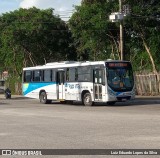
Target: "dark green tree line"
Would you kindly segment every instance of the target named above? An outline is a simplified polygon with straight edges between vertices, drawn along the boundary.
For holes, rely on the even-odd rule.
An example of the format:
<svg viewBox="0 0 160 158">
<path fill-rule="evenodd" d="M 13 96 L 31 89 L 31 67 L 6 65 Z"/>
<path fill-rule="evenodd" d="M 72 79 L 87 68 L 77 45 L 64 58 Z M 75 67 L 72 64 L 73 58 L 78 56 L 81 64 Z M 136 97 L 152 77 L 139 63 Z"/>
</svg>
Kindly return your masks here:
<svg viewBox="0 0 160 158">
<path fill-rule="evenodd" d="M 71 18 L 69 22 L 69 25 L 71 29 L 73 36 L 75 39 L 75 45 L 77 49 L 80 61 L 81 60 L 83 60 L 87 58 L 90 60 L 98 60 L 111 57 L 116 59 L 119 58 L 118 42 L 118 38 L 119 34 L 117 34 L 118 28 L 116 25 L 108 21 L 108 19 L 109 15 L 112 11 L 117 9 L 117 3 L 113 2 L 112 3 L 105 1 L 101 1 L 92 0 L 88 1 L 83 1 L 81 6 L 76 6 L 76 11 Z"/>
<path fill-rule="evenodd" d="M 160 55 L 159 53 L 160 41 L 160 33 L 159 35 L 160 27 L 160 1 L 156 0 L 150 0 L 144 1 L 140 0 L 140 1 L 135 0 L 133 1 L 129 0 L 125 2 L 129 4 L 130 4 L 132 11 L 131 10 L 131 15 L 125 20 L 126 33 L 129 38 L 128 45 L 128 58 L 130 54 L 130 60 L 134 61 L 141 69 L 149 69 L 153 71 L 156 71 L 160 69 L 159 59 Z"/>
<path fill-rule="evenodd" d="M 93 60 L 105 60 L 108 58 L 116 59 L 120 59 L 119 54 L 119 23 L 113 23 L 109 21 L 109 15 L 113 12 L 119 11 L 119 0 L 106 0 L 102 1 L 92 0 L 83 0 L 81 6 L 76 7 L 76 11 L 71 18 L 69 23 L 73 36 L 75 39 L 75 43 L 78 53 L 80 59 Z M 132 61 L 133 65 L 136 70 L 142 70 L 147 69 L 155 72 L 160 69 L 159 59 L 160 33 L 159 35 L 160 27 L 160 1 L 156 0 L 146 0 L 148 1 L 140 0 L 122 0 L 122 4 L 124 5 L 128 4 L 131 9 L 130 15 L 126 16 L 123 21 L 124 27 L 125 59 Z"/>
<path fill-rule="evenodd" d="M 54 15 L 54 9 L 41 10 L 36 8 L 31 8 L 29 9 L 20 9 L 13 12 L 3 14 L 0 18 L 0 50 L 1 60 L 3 63 L 5 68 L 8 69 L 8 68 L 17 75 L 20 76 L 22 71 L 22 68 L 28 66 L 33 66 L 41 64 L 45 64 L 45 62 L 57 61 L 62 60 L 75 59 L 76 55 L 74 50 L 71 46 L 72 39 L 71 34 L 66 23 L 57 16 Z"/>
</svg>

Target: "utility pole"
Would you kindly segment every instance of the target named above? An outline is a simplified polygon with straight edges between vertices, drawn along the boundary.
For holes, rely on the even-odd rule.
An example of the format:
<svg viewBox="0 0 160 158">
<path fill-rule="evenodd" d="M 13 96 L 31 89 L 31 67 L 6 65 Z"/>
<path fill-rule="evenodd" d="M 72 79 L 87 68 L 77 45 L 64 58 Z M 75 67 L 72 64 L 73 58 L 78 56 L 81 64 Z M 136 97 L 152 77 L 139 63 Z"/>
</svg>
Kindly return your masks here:
<svg viewBox="0 0 160 158">
<path fill-rule="evenodd" d="M 119 30 L 120 35 L 118 36 L 120 36 L 119 43 L 120 59 L 120 60 L 124 60 L 124 45 L 123 30 L 123 20 L 125 15 L 122 10 L 124 10 L 122 8 L 123 4 L 122 6 L 122 0 L 119 0 L 119 12 L 111 13 L 111 16 L 110 14 L 109 19 L 113 22 L 119 22 L 120 24 L 120 32 Z"/>
<path fill-rule="evenodd" d="M 123 20 L 120 20 L 120 54 L 121 60 L 124 60 L 124 44 L 123 31 Z M 119 0 L 119 12 L 122 13 L 122 0 Z"/>
<path fill-rule="evenodd" d="M 119 0 L 119 12 L 110 13 L 112 14 L 110 16 L 109 14 L 109 19 L 113 22 L 119 22 L 120 24 L 120 35 L 119 44 L 120 56 L 120 60 L 124 60 L 125 59 L 124 44 L 124 35 L 123 31 L 124 33 L 123 26 L 123 21 L 124 17 L 130 14 L 130 6 L 127 4 L 123 5 L 122 2 L 124 0 Z"/>
</svg>

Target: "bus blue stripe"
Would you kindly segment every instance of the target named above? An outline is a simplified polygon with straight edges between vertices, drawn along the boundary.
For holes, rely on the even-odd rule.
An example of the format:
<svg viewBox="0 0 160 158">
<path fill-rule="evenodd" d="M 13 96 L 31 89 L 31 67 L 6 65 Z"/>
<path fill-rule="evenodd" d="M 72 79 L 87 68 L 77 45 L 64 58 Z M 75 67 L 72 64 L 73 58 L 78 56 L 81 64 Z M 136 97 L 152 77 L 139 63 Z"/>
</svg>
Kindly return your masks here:
<svg viewBox="0 0 160 158">
<path fill-rule="evenodd" d="M 56 82 L 47 82 L 41 83 L 43 82 L 40 83 L 36 82 L 38 83 L 33 82 L 35 83 L 24 83 L 23 86 L 23 94 L 25 95 L 29 93 L 34 90 L 39 89 L 37 88 L 41 88 L 45 86 L 52 85 L 56 84 Z"/>
</svg>

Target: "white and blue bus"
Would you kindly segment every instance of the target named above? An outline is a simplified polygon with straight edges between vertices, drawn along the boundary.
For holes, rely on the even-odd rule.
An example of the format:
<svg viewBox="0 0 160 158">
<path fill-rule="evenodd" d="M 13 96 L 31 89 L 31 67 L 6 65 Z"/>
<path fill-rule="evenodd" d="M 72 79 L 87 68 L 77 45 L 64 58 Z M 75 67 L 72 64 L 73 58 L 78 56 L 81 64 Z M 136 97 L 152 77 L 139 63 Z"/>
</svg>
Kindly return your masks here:
<svg viewBox="0 0 160 158">
<path fill-rule="evenodd" d="M 93 62 L 88 61 L 84 62 L 70 61 L 58 62 L 48 63 L 42 66 L 29 67 L 23 68 L 23 95 L 27 97 L 39 99 L 41 103 L 47 104 L 53 101 L 57 101 L 64 102 L 69 101 L 71 102 L 76 101 L 80 101 L 86 106 L 90 106 L 97 102 L 106 103 L 109 105 L 114 105 L 116 102 L 130 100 L 134 99 L 135 95 L 134 84 L 134 80 L 132 68 L 131 63 L 128 61 L 106 60 L 108 61 L 91 61 Z"/>
</svg>

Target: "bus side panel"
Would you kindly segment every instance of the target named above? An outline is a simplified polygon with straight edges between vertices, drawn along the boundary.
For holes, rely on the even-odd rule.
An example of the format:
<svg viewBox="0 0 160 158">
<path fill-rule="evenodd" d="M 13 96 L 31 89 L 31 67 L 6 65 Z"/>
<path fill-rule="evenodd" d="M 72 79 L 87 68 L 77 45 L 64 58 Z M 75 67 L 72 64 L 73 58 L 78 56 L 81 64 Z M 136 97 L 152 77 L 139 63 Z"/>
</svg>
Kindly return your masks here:
<svg viewBox="0 0 160 158">
<path fill-rule="evenodd" d="M 78 82 L 80 83 L 76 82 L 71 82 L 73 83 L 65 83 L 65 94 L 66 100 L 69 100 L 82 101 L 82 100 L 81 96 L 83 91 L 86 90 L 90 92 L 92 97 L 93 102 L 94 101 L 93 90 L 93 83 L 89 82 Z"/>
<path fill-rule="evenodd" d="M 47 83 L 43 82 L 45 83 L 24 83 L 23 86 L 23 95 L 27 97 L 39 99 L 39 94 L 41 90 L 44 90 L 47 94 L 47 99 L 57 99 L 56 84 L 55 82 L 47 82 L 49 83 L 45 82 Z"/>
</svg>

